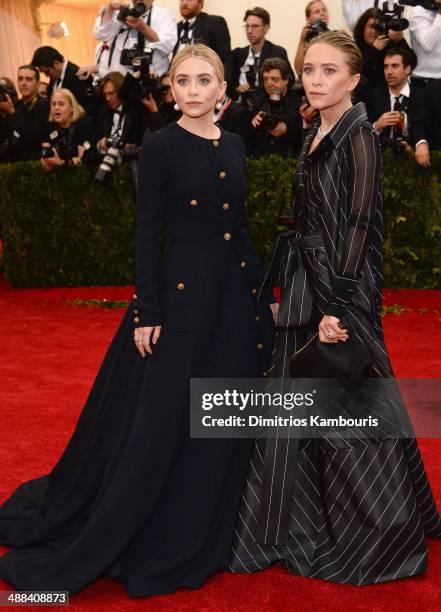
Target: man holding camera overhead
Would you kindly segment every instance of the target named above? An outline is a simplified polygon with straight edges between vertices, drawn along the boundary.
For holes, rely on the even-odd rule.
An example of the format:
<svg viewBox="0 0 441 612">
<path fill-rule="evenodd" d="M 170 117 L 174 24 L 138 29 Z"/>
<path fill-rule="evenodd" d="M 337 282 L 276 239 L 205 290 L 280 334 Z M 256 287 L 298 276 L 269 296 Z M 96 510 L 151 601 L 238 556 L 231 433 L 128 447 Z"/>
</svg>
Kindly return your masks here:
<svg viewBox="0 0 441 612">
<path fill-rule="evenodd" d="M 124 75 L 130 70 L 131 64 L 125 57 L 123 52 L 129 50 L 137 50 L 141 52 L 152 49 L 153 53 L 151 67 L 151 71 L 159 77 L 167 71 L 169 66 L 169 56 L 172 52 L 177 42 L 177 26 L 174 18 L 169 9 L 157 5 L 153 6 L 153 0 L 145 0 L 141 2 L 134 0 L 128 5 L 124 4 L 119 0 L 110 0 L 109 4 L 101 10 L 96 20 L 93 32 L 96 39 L 102 41 L 97 60 L 99 77 L 103 78 L 109 71 L 118 71 Z"/>
</svg>

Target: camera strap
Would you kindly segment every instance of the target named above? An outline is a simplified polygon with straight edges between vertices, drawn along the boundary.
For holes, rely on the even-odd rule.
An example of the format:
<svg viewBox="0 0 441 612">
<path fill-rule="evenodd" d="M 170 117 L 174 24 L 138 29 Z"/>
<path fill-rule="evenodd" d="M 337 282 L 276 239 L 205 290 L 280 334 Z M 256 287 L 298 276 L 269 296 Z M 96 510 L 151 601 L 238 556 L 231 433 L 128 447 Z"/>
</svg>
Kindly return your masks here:
<svg viewBox="0 0 441 612">
<path fill-rule="evenodd" d="M 130 34 L 131 28 L 121 28 L 119 32 L 113 39 L 110 48 L 108 62 L 108 67 L 110 68 L 112 61 L 115 49 L 118 36 L 122 33 L 126 31 L 126 36 L 124 41 L 123 48 L 126 46 L 128 38 Z M 143 51 L 145 44 L 145 37 L 138 31 L 137 42 L 137 48 Z M 151 28 L 151 21 L 153 9 L 153 5 L 149 11 L 146 23 Z M 101 53 L 97 62 L 98 64 L 101 58 Z"/>
<path fill-rule="evenodd" d="M 137 44 L 137 48 L 141 51 L 144 51 L 145 45 L 145 38 L 138 30 L 137 36 L 138 40 Z M 146 22 L 147 26 L 151 27 L 151 20 L 153 9 L 153 5 L 150 9 Z"/>
</svg>

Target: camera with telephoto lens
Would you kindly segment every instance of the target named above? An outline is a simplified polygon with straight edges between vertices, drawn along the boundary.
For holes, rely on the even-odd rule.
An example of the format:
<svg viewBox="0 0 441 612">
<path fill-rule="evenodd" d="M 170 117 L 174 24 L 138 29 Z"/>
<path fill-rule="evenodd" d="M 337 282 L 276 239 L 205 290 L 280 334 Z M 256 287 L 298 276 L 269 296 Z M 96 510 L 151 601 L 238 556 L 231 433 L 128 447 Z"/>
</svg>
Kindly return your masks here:
<svg viewBox="0 0 441 612">
<path fill-rule="evenodd" d="M 263 130 L 270 132 L 275 129 L 278 124 L 283 120 L 280 115 L 282 104 L 282 96 L 279 92 L 270 94 L 268 103 L 265 109 L 260 113 L 263 119 L 259 127 Z"/>
<path fill-rule="evenodd" d="M 129 5 L 121 5 L 120 9 L 118 13 L 117 18 L 120 22 L 125 22 L 128 17 L 139 18 L 143 16 L 147 12 L 147 8 L 144 2 L 135 2 L 133 8 Z"/>
<path fill-rule="evenodd" d="M 135 72 L 140 72 L 141 75 L 138 81 L 138 86 L 133 94 L 135 99 L 139 101 L 152 95 L 158 102 L 162 93 L 168 89 L 168 86 L 163 86 L 155 79 L 150 76 L 150 67 L 152 63 L 153 55 L 153 50 L 147 47 L 145 50 L 141 51 L 137 49 L 123 50 L 121 57 L 121 64 L 133 67 Z"/>
<path fill-rule="evenodd" d="M 107 152 L 103 159 L 95 176 L 95 179 L 102 183 L 115 167 L 117 165 L 135 160 L 139 157 L 139 148 L 135 145 L 126 145 L 118 134 L 116 134 L 111 138 L 106 138 Z"/>
<path fill-rule="evenodd" d="M 68 133 L 57 131 L 59 130 L 55 130 L 50 133 L 49 138 L 49 147 L 42 147 L 40 155 L 42 159 L 47 159 L 55 157 L 54 148 L 57 152 L 59 157 L 69 164 L 72 158 L 71 152 L 70 141 L 69 143 Z"/>
<path fill-rule="evenodd" d="M 311 41 L 312 39 L 325 32 L 329 31 L 327 25 L 323 20 L 319 19 L 310 24 L 308 31 L 306 35 L 305 40 L 307 42 Z"/>
<path fill-rule="evenodd" d="M 400 4 L 413 7 L 420 6 L 426 10 L 430 10 L 437 11 L 441 7 L 440 3 L 437 3 L 432 0 L 398 0 Z"/>
<path fill-rule="evenodd" d="M 389 30 L 397 32 L 401 32 L 409 27 L 409 21 L 401 16 L 405 8 L 391 0 L 382 3 L 382 8 L 378 10 L 376 17 L 378 21 L 375 25 L 375 29 L 380 35 L 387 36 Z"/>
</svg>

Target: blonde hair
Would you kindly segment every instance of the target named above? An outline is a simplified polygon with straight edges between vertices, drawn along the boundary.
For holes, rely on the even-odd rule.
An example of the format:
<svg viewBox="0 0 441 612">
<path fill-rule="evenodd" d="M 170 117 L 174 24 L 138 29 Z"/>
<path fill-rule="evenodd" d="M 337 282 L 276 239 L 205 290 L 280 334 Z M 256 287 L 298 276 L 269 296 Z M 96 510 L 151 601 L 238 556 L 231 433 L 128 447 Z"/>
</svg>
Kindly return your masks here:
<svg viewBox="0 0 441 612">
<path fill-rule="evenodd" d="M 63 95 L 67 99 L 68 99 L 71 105 L 73 110 L 72 123 L 74 123 L 86 115 L 85 111 L 81 105 L 79 104 L 74 95 L 69 89 L 61 88 L 54 91 L 51 98 L 51 106 L 49 118 L 49 122 L 55 122 L 55 118 L 53 114 L 52 107 L 52 100 L 55 94 L 59 94 Z"/>
<path fill-rule="evenodd" d="M 215 74 L 221 84 L 225 80 L 224 75 L 224 67 L 219 56 L 215 51 L 203 44 L 197 43 L 199 44 L 190 44 L 177 53 L 172 62 L 169 71 L 172 83 L 178 66 L 185 60 L 191 57 L 194 57 L 202 59 L 208 62 L 213 67 Z"/>
<path fill-rule="evenodd" d="M 332 31 L 327 31 L 312 39 L 306 47 L 305 55 L 309 48 L 315 44 L 320 43 L 329 45 L 342 51 L 346 57 L 346 62 L 350 70 L 351 76 L 361 73 L 363 60 L 360 50 L 352 38 L 346 32 Z"/>
</svg>

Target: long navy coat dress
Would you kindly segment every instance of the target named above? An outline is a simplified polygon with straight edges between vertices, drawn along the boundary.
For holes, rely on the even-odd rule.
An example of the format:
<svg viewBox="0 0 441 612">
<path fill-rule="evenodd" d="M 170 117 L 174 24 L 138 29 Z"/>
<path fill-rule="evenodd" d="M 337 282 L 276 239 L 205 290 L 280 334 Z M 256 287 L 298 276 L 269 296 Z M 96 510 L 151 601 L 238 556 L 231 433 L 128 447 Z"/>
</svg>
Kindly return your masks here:
<svg viewBox="0 0 441 612">
<path fill-rule="evenodd" d="M 381 440 L 328 438 L 259 440 L 256 444 L 241 505 L 231 559 L 233 572 L 254 572 L 280 560 L 291 571 L 299 575 L 358 585 L 380 582 L 423 573 L 427 567 L 427 547 L 424 536 L 441 537 L 441 522 L 415 438 L 397 439 L 392 436 Z M 294 214 L 301 235 L 289 243 L 287 249 L 299 249 L 301 263 L 294 271 L 286 265 L 295 258 L 282 259 L 282 294 L 280 312 L 285 313 L 285 321 L 278 320 L 273 360 L 269 369 L 270 377 L 282 378 L 288 375 L 289 356 L 302 347 L 311 333 L 315 333 L 324 314 L 342 318 L 359 350 L 357 377 L 394 378 L 384 341 L 380 315 L 382 279 L 382 232 L 381 153 L 377 135 L 368 122 L 364 105 L 359 103 L 347 111 L 312 153 L 308 151 L 320 125 L 316 123 L 306 137 L 294 183 Z"/>
<path fill-rule="evenodd" d="M 0 543 L 15 548 L 0 560 L 0 576 L 19 589 L 69 590 L 73 594 L 101 575 L 109 575 L 122 582 L 130 595 L 143 596 L 170 592 L 181 586 L 198 587 L 210 574 L 226 568 L 243 484 L 251 450 L 250 440 L 189 439 L 189 377 L 256 377 L 262 372 L 272 344 L 273 321 L 269 303 L 256 303 L 256 291 L 264 274 L 246 232 L 243 215 L 246 192 L 244 148 L 238 136 L 223 131 L 217 141 L 196 136 L 174 123 L 145 138 L 140 165 L 137 216 L 137 278 L 134 298 L 110 346 L 68 446 L 50 474 L 22 484 L 0 508 Z M 143 359 L 136 350 L 133 339 L 135 326 L 162 324 L 161 336 L 151 355 Z M 168 228 L 164 259 L 159 258 L 164 225 Z"/>
</svg>

